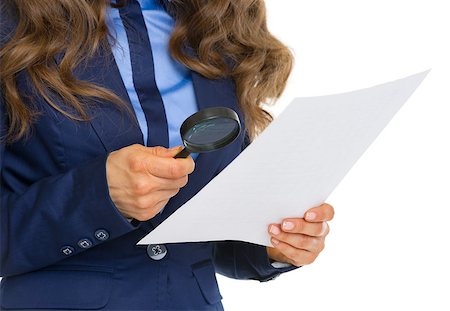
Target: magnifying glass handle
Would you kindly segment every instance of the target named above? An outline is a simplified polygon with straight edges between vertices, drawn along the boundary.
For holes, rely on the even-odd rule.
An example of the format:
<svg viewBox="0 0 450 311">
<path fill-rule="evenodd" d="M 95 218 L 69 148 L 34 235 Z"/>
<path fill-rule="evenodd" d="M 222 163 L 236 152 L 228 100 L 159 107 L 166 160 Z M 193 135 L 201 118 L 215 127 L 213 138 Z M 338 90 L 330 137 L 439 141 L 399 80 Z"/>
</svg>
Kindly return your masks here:
<svg viewBox="0 0 450 311">
<path fill-rule="evenodd" d="M 179 153 L 174 156 L 174 158 L 187 158 L 190 154 L 190 152 L 186 149 L 188 148 L 184 148 L 184 149 L 179 152 Z"/>
</svg>

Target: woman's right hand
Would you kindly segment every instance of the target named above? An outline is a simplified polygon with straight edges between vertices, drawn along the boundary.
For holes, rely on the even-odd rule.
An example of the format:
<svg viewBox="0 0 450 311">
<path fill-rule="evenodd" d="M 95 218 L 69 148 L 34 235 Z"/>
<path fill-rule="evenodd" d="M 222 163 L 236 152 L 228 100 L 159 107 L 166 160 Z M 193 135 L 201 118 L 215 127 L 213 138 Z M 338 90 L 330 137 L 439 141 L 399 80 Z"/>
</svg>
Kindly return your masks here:
<svg viewBox="0 0 450 311">
<path fill-rule="evenodd" d="M 186 185 L 188 181 L 188 174 L 192 173 L 195 167 L 195 163 L 191 157 L 183 159 L 179 159 L 172 158 L 183 148 L 180 146 L 169 149 L 162 147 L 147 147 L 136 144 L 118 150 L 111 153 L 108 157 L 106 163 L 106 175 L 111 199 L 123 216 L 141 221 L 149 220 L 159 213 L 162 208 L 166 205 L 170 198 L 176 195 L 182 187 Z"/>
</svg>

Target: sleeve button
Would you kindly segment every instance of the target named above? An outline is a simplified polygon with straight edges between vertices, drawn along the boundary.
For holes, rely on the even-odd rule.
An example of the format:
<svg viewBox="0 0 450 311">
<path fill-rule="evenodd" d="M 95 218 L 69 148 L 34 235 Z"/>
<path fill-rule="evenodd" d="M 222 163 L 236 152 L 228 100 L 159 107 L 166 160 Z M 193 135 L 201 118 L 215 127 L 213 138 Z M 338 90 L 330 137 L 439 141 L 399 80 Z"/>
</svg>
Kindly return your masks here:
<svg viewBox="0 0 450 311">
<path fill-rule="evenodd" d="M 65 256 L 69 256 L 73 254 L 74 252 L 74 248 L 70 246 L 65 246 L 61 248 L 62 255 L 63 253 Z"/>
<path fill-rule="evenodd" d="M 78 245 L 80 248 L 87 249 L 91 247 L 92 247 L 92 242 L 88 239 L 85 238 L 78 241 Z"/>
<path fill-rule="evenodd" d="M 96 230 L 94 234 L 96 239 L 100 241 L 105 241 L 109 239 L 109 234 L 106 230 L 102 229 Z"/>
</svg>

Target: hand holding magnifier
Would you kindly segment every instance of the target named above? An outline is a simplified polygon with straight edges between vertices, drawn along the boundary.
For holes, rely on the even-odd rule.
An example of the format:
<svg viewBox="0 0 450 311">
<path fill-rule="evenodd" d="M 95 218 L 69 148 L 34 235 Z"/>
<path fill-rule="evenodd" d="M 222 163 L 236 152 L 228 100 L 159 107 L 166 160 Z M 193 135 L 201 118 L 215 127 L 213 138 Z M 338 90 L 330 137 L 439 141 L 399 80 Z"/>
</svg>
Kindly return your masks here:
<svg viewBox="0 0 450 311">
<path fill-rule="evenodd" d="M 173 158 L 184 158 L 188 157 L 190 153 L 200 153 L 213 151 L 226 146 L 234 141 L 240 134 L 241 127 L 238 115 L 234 110 L 224 107 L 214 107 L 201 110 L 187 118 L 183 123 L 180 129 L 180 133 L 182 138 L 183 144 L 186 147 Z"/>
<path fill-rule="evenodd" d="M 236 112 L 230 108 L 222 107 L 214 107 L 201 110 L 187 118 L 183 123 L 180 129 L 183 145 L 186 147 L 173 158 L 186 158 L 192 153 L 200 153 L 213 151 L 229 145 L 239 136 L 241 129 L 239 118 Z M 134 218 L 131 223 L 135 225 L 140 222 Z"/>
</svg>

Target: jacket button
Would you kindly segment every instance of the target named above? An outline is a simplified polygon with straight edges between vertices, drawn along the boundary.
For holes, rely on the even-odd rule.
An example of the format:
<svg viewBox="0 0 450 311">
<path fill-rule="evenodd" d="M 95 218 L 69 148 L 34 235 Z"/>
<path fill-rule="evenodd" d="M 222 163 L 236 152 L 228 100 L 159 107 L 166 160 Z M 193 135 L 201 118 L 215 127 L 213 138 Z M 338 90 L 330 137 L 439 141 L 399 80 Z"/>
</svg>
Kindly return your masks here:
<svg viewBox="0 0 450 311">
<path fill-rule="evenodd" d="M 68 256 L 74 253 L 74 251 L 75 251 L 73 247 L 69 246 L 65 246 L 61 248 L 61 252 L 66 256 Z"/>
<path fill-rule="evenodd" d="M 77 243 L 80 248 L 87 249 L 91 247 L 92 247 L 92 242 L 88 239 L 84 238 L 86 239 L 82 239 Z"/>
<path fill-rule="evenodd" d="M 160 260 L 164 258 L 167 254 L 167 248 L 162 244 L 149 244 L 147 248 L 147 253 L 150 258 L 154 260 Z"/>
<path fill-rule="evenodd" d="M 102 229 L 96 230 L 94 234 L 96 239 L 100 241 L 105 241 L 109 238 L 109 234 L 106 230 Z"/>
</svg>

